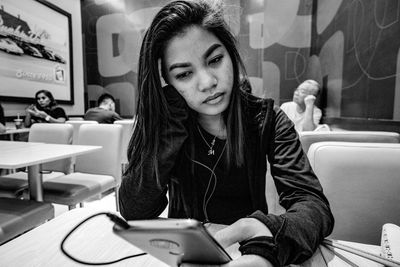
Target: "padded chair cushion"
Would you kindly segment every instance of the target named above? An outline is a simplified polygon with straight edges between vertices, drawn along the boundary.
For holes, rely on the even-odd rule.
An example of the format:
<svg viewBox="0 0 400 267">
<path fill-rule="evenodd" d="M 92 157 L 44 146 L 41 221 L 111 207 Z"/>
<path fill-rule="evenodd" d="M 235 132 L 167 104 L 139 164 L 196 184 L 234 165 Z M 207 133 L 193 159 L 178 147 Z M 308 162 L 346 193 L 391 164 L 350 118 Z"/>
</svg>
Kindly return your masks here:
<svg viewBox="0 0 400 267">
<path fill-rule="evenodd" d="M 318 132 L 309 131 L 305 132 L 302 132 L 299 134 L 303 149 L 307 153 L 311 144 L 318 142 L 330 141 L 349 142 L 359 142 L 382 143 L 400 143 L 400 134 L 395 132 L 375 131 L 340 131 Z"/>
<path fill-rule="evenodd" d="M 127 149 L 129 145 L 130 140 L 134 130 L 134 126 L 136 122 L 135 120 L 118 120 L 113 122 L 115 123 L 113 124 L 118 124 L 122 125 L 123 129 L 122 143 L 121 156 L 121 160 L 122 164 L 127 164 L 128 162 L 127 153 Z"/>
<path fill-rule="evenodd" d="M 50 203 L 38 202 L 31 200 L 26 200 L 6 198 L 0 198 L 0 244 L 5 242 L 16 236 L 21 234 L 41 224 L 50 219 L 54 218 L 54 207 Z"/>
<path fill-rule="evenodd" d="M 14 198 L 21 195 L 23 190 L 28 188 L 28 182 L 27 180 L 23 180 L 11 178 L 8 178 L 7 176 L 4 176 L 0 177 L 0 197 L 9 197 Z"/>
<path fill-rule="evenodd" d="M 310 162 L 322 185 L 324 192 L 330 203 L 335 220 L 335 226 L 331 237 L 338 239 L 380 245 L 382 225 L 386 223 L 400 224 L 400 144 L 374 143 L 334 142 L 320 142 L 311 145 L 308 154 Z"/>
<path fill-rule="evenodd" d="M 71 174 L 49 180 L 43 183 L 44 195 L 44 201 L 49 202 L 67 205 L 75 205 L 94 195 L 99 194 L 116 186 L 116 181 L 112 176 L 106 175 L 91 174 L 75 172 Z"/>
<path fill-rule="evenodd" d="M 0 180 L 0 196 L 9 197 L 18 197 L 22 195 L 24 190 L 28 190 L 28 178 L 26 172 L 19 172 L 15 173 L 2 176 Z M 63 172 L 44 171 L 42 175 L 43 182 L 60 176 L 66 175 Z"/>
</svg>

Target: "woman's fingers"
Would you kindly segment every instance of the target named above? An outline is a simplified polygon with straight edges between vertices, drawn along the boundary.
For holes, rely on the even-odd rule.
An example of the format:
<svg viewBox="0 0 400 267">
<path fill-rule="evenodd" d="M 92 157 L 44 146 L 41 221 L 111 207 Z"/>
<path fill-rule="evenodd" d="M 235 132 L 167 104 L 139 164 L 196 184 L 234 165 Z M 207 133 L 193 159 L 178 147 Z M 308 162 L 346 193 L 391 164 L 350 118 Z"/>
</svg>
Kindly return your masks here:
<svg viewBox="0 0 400 267">
<path fill-rule="evenodd" d="M 237 221 L 231 225 L 217 232 L 214 237 L 223 247 L 228 247 L 235 243 L 250 239 L 259 236 L 272 236 L 272 234 L 268 228 L 263 223 L 258 220 L 254 218 L 242 218 Z"/>
<path fill-rule="evenodd" d="M 230 262 L 226 264 L 220 265 L 203 265 L 197 264 L 183 263 L 179 266 L 182 267 L 273 267 L 273 265 L 267 260 L 257 255 L 243 255 L 237 259 Z"/>
</svg>

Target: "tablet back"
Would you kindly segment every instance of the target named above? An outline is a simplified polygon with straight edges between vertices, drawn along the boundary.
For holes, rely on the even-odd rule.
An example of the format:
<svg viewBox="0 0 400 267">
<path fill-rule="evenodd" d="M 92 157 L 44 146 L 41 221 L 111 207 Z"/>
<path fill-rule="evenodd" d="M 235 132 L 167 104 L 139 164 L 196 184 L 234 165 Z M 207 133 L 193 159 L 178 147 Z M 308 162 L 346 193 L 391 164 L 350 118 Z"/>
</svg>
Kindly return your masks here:
<svg viewBox="0 0 400 267">
<path fill-rule="evenodd" d="M 157 220 L 135 221 L 129 221 L 130 229 L 124 229 L 115 224 L 113 229 L 114 233 L 123 238 L 132 244 L 155 257 L 171 266 L 179 266 L 181 262 L 208 264 L 222 264 L 231 260 L 230 256 L 224 250 L 214 239 L 203 226 L 201 223 L 195 220 L 181 219 L 175 220 Z"/>
</svg>

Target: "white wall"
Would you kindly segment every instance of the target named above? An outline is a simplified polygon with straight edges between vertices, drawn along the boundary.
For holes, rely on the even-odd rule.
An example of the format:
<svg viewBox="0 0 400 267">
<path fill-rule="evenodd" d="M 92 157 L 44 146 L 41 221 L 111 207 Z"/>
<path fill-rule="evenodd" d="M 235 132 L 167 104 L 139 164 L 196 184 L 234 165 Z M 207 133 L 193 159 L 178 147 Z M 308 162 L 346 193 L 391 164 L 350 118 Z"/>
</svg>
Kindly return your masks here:
<svg viewBox="0 0 400 267">
<path fill-rule="evenodd" d="M 57 6 L 71 14 L 72 30 L 73 64 L 74 86 L 74 105 L 61 105 L 65 110 L 68 115 L 80 115 L 84 114 L 84 76 L 83 63 L 81 17 L 81 9 L 80 0 L 46 0 L 49 2 Z M 26 103 L 19 104 L 17 103 L 1 101 L 6 116 L 15 116 L 19 113 L 25 116 L 25 108 L 29 105 Z"/>
</svg>

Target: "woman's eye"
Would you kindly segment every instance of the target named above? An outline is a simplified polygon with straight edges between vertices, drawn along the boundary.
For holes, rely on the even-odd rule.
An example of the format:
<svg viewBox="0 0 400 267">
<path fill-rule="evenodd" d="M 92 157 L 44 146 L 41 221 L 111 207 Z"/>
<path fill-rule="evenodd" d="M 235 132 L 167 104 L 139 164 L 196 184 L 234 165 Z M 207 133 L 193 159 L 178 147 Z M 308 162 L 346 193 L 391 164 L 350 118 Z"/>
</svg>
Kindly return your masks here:
<svg viewBox="0 0 400 267">
<path fill-rule="evenodd" d="M 190 71 L 186 71 L 181 73 L 180 73 L 175 76 L 176 79 L 180 80 L 188 78 L 191 74 L 191 73 Z"/>
<path fill-rule="evenodd" d="M 215 57 L 210 60 L 209 63 L 211 65 L 219 63 L 222 59 L 223 57 L 223 55 L 219 55 Z"/>
</svg>

